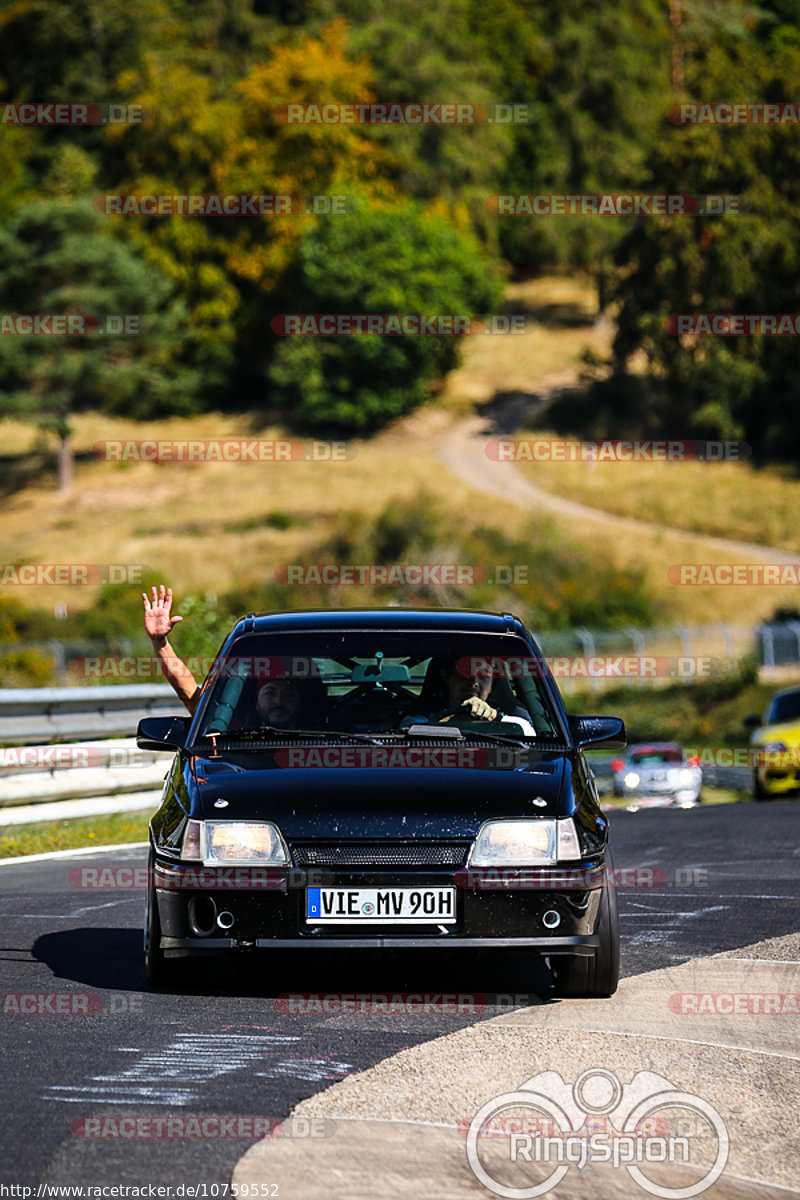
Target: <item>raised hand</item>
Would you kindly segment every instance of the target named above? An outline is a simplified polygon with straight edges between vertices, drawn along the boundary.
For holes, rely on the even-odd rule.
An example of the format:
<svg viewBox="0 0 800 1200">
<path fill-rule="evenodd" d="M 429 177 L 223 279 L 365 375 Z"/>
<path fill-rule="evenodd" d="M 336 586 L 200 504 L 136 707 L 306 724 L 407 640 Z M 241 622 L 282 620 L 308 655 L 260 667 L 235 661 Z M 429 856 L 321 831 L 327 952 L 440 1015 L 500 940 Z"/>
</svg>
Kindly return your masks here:
<svg viewBox="0 0 800 1200">
<path fill-rule="evenodd" d="M 144 604 L 144 620 L 145 630 L 151 638 L 166 639 L 175 624 L 183 620 L 181 616 L 171 616 L 172 588 L 165 588 L 163 583 L 158 590 L 153 585 L 152 590 L 152 599 L 148 597 L 147 592 L 142 593 Z"/>
</svg>

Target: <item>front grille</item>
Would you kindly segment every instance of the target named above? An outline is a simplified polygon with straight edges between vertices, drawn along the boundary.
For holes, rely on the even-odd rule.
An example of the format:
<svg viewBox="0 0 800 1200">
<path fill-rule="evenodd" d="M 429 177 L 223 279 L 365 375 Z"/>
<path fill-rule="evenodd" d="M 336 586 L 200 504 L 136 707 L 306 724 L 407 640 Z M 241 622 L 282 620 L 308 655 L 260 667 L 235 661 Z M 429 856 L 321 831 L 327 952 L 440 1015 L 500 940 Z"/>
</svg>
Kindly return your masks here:
<svg viewBox="0 0 800 1200">
<path fill-rule="evenodd" d="M 467 843 L 427 843 L 413 842 L 378 843 L 364 842 L 342 843 L 314 843 L 293 844 L 292 850 L 296 864 L 299 868 L 318 867 L 338 868 L 355 867 L 383 867 L 406 868 L 437 867 L 454 868 L 462 865 L 469 847 Z"/>
</svg>

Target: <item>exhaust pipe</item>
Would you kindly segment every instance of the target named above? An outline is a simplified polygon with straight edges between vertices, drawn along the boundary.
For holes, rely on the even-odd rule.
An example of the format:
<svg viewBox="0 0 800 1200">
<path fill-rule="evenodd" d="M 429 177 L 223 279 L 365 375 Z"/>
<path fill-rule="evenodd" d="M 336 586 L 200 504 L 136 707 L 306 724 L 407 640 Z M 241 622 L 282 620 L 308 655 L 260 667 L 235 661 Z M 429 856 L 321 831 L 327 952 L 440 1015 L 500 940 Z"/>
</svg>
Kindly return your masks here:
<svg viewBox="0 0 800 1200">
<path fill-rule="evenodd" d="M 214 933 L 217 913 L 216 903 L 211 896 L 192 897 L 188 906 L 188 919 L 191 930 L 196 936 L 207 937 Z"/>
<path fill-rule="evenodd" d="M 549 910 L 542 916 L 542 921 L 546 928 L 551 929 L 557 928 L 561 922 L 561 918 L 558 912 L 554 910 Z"/>
<path fill-rule="evenodd" d="M 227 910 L 222 910 L 217 916 L 217 923 L 220 928 L 227 931 L 233 927 L 235 919 L 232 913 Z"/>
</svg>

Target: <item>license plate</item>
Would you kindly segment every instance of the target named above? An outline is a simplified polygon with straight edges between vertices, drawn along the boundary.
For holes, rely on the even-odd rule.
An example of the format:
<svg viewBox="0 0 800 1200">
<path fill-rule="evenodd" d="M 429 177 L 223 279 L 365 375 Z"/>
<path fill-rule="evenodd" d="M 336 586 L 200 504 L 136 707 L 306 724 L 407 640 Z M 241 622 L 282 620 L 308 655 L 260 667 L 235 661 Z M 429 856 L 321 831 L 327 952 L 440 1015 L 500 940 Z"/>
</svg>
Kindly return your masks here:
<svg viewBox="0 0 800 1200">
<path fill-rule="evenodd" d="M 308 922 L 315 924 L 381 923 L 388 924 L 453 924 L 456 920 L 455 886 L 438 887 L 353 888 L 315 887 L 307 889 L 306 915 Z"/>
</svg>

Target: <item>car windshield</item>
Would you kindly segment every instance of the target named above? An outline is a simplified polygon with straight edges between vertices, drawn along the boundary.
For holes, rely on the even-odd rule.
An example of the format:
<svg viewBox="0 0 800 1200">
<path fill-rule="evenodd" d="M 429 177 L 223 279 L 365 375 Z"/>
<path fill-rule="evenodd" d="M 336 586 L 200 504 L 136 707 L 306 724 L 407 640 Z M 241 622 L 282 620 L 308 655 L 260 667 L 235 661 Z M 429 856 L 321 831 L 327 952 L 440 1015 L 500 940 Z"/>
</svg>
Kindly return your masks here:
<svg viewBox="0 0 800 1200">
<path fill-rule="evenodd" d="M 456 728 L 479 720 L 482 729 L 514 737 L 524 736 L 561 741 L 562 735 L 543 679 L 547 672 L 543 661 L 532 656 L 524 640 L 512 635 L 476 635 L 423 631 L 336 631 L 305 633 L 246 634 L 236 640 L 216 661 L 210 676 L 210 695 L 200 711 L 196 736 L 258 729 L 338 731 L 357 733 L 397 732 L 436 721 Z"/>
<path fill-rule="evenodd" d="M 682 751 L 676 747 L 660 749 L 648 748 L 630 753 L 630 762 L 640 767 L 681 764 L 683 759 Z"/>
<path fill-rule="evenodd" d="M 800 718 L 800 691 L 795 691 L 773 698 L 769 711 L 767 724 L 775 724 L 790 721 Z"/>
</svg>

